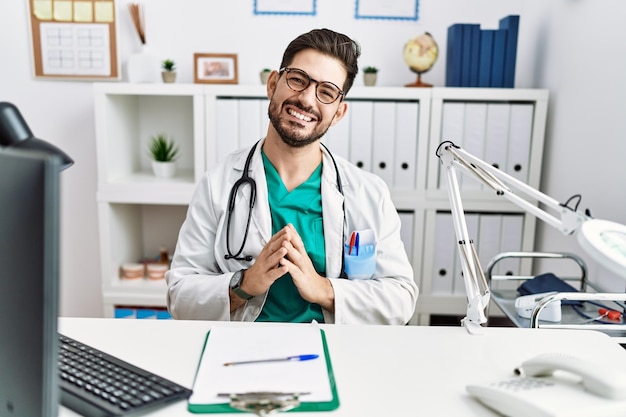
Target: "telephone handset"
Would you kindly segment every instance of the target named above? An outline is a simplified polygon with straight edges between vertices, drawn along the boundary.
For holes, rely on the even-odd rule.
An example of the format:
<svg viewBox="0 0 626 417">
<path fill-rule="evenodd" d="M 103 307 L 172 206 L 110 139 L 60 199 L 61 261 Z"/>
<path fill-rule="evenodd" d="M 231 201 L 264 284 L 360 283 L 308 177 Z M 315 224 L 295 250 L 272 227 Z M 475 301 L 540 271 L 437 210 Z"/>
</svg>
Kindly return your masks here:
<svg viewBox="0 0 626 417">
<path fill-rule="evenodd" d="M 489 384 L 476 384 L 465 387 L 469 393 L 487 406 L 508 417 L 570 417 L 579 416 L 608 417 L 626 417 L 626 373 L 603 365 L 581 359 L 559 354 L 544 354 L 523 362 L 515 371 L 516 377 Z"/>
</svg>

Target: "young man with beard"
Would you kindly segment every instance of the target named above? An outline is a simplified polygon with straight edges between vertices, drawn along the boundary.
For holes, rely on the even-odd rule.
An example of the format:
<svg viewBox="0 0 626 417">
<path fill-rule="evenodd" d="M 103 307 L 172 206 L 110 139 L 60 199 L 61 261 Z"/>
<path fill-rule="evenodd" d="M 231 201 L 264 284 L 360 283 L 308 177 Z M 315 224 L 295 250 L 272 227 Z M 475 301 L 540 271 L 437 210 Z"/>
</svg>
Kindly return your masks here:
<svg viewBox="0 0 626 417">
<path fill-rule="evenodd" d="M 167 303 L 173 317 L 181 319 L 298 322 L 406 324 L 414 312 L 418 291 L 400 235 L 400 220 L 385 183 L 378 177 L 362 170 L 340 157 L 335 157 L 319 142 L 327 130 L 341 120 L 349 109 L 345 99 L 358 71 L 359 45 L 347 36 L 327 29 L 318 29 L 301 35 L 290 43 L 284 53 L 280 69 L 271 73 L 267 83 L 269 125 L 266 137 L 250 148 L 233 153 L 203 177 L 190 203 L 186 220 L 181 228 L 171 268 L 166 277 L 168 286 Z M 375 268 L 370 279 L 349 280 L 344 273 L 344 247 L 352 231 L 373 230 L 377 247 Z"/>
</svg>

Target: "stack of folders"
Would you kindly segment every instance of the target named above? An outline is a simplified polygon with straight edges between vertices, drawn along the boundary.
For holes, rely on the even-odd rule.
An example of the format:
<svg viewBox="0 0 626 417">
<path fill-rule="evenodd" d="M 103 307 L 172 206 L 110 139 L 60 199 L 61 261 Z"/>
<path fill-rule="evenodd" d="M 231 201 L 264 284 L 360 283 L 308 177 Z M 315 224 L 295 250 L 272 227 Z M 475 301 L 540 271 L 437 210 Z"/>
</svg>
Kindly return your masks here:
<svg viewBox="0 0 626 417">
<path fill-rule="evenodd" d="M 194 382 L 192 395 L 189 399 L 188 410 L 195 413 L 222 413 L 236 411 L 233 407 L 233 400 L 261 394 L 260 400 L 275 399 L 286 397 L 297 398 L 298 402 L 293 411 L 329 411 L 338 408 L 339 402 L 333 373 L 324 332 L 317 323 L 292 325 L 265 325 L 246 327 L 213 327 L 207 335 Z"/>
<path fill-rule="evenodd" d="M 479 24 L 467 24 L 459 23 L 451 25 L 448 29 L 446 60 L 446 87 L 481 87 L 514 88 L 518 37 L 520 17 L 516 15 L 510 15 L 500 19 L 498 29 L 481 29 Z"/>
</svg>

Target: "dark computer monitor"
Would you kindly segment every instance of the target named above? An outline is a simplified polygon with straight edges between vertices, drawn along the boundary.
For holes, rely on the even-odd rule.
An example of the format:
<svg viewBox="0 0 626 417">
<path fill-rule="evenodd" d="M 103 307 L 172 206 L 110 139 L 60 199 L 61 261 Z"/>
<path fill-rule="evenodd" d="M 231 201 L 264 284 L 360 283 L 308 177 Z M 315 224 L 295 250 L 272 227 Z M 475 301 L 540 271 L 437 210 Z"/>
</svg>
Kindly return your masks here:
<svg viewBox="0 0 626 417">
<path fill-rule="evenodd" d="M 30 150 L 15 150 L 7 148 L 0 150 L 0 417 L 56 417 L 58 413 L 59 395 L 57 365 L 58 344 L 57 327 L 58 305 L 59 237 L 59 175 L 62 163 L 58 157 Z"/>
</svg>

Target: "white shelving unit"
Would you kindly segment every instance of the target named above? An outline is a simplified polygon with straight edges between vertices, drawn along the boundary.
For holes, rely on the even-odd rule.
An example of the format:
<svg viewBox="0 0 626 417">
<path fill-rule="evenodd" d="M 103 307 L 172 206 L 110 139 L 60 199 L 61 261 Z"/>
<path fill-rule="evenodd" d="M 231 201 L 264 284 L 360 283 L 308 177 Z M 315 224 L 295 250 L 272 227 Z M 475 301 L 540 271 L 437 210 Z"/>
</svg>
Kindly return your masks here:
<svg viewBox="0 0 626 417">
<path fill-rule="evenodd" d="M 120 267 L 124 263 L 157 256 L 163 245 L 172 252 L 195 185 L 206 170 L 214 166 L 225 153 L 258 140 L 266 133 L 268 99 L 262 86 L 176 84 L 128 84 L 96 83 L 94 88 L 98 173 L 98 208 L 101 254 L 102 291 L 106 317 L 112 317 L 116 306 L 165 306 L 165 282 L 144 280 L 124 280 L 120 278 Z M 535 188 L 539 185 L 548 94 L 545 90 L 375 87 L 353 87 L 347 99 L 351 107 L 347 117 L 331 129 L 324 141 L 334 153 L 380 175 L 389 185 L 403 224 L 402 236 L 413 264 L 420 293 L 414 323 L 427 324 L 431 314 L 465 314 L 465 296 L 451 289 L 441 294 L 436 277 L 437 216 L 449 210 L 447 191 L 439 187 L 439 164 L 435 151 L 450 123 L 449 109 L 453 109 L 472 125 L 478 125 L 475 115 L 488 106 L 531 109 L 531 116 L 521 130 L 531 132 L 520 165 L 528 183 Z M 495 224 L 506 220 L 494 220 L 493 215 L 522 217 L 519 249 L 530 250 L 534 243 L 535 220 L 511 204 L 477 187 L 463 191 L 465 209 Z M 147 148 L 150 136 L 162 132 L 175 138 L 180 146 L 177 177 L 166 180 L 157 179 L 151 174 Z M 463 139 L 445 138 L 464 146 Z M 518 265 L 523 270 L 529 270 L 531 265 Z M 453 253 L 455 243 L 451 241 L 449 252 Z M 467 111 L 458 113 L 465 105 Z"/>
</svg>

